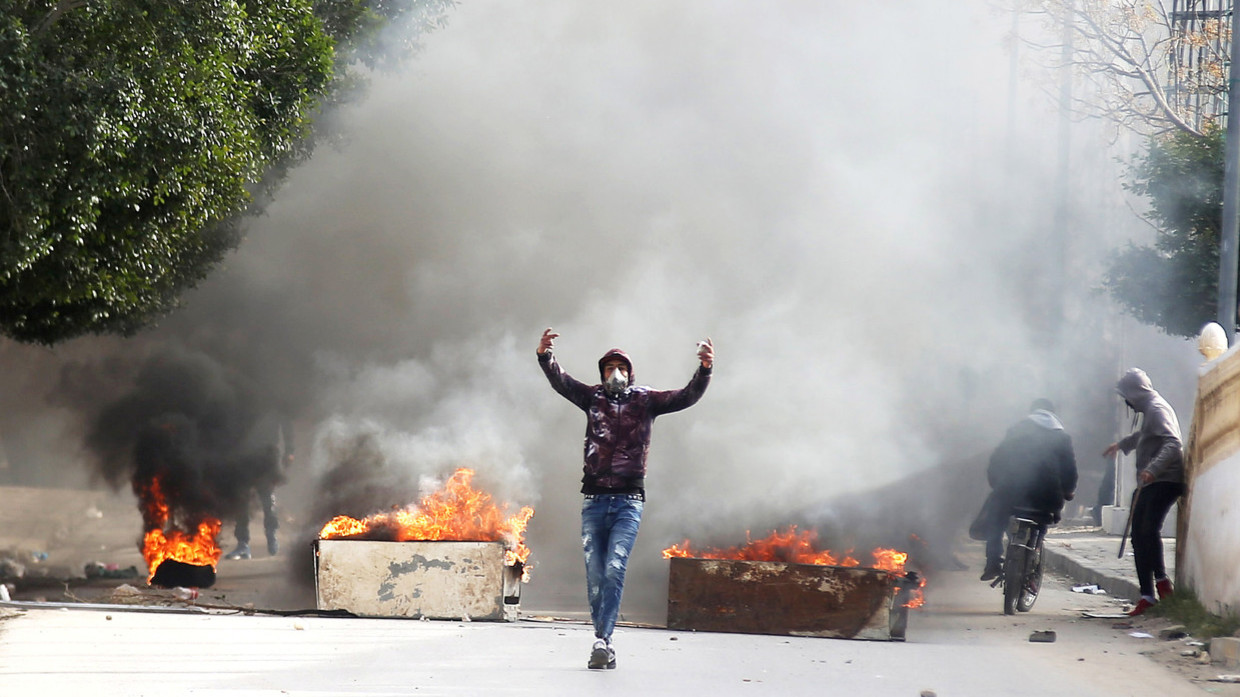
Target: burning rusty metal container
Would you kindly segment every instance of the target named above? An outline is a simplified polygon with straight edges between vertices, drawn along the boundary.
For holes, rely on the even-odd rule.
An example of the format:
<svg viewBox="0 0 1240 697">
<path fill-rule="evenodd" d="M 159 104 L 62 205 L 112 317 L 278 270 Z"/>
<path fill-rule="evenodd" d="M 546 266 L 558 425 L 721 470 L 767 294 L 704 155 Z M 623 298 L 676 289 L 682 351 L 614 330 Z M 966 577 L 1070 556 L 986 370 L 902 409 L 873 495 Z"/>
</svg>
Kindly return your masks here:
<svg viewBox="0 0 1240 697">
<path fill-rule="evenodd" d="M 317 607 L 323 610 L 345 610 L 361 616 L 375 617 L 515 621 L 519 612 L 521 568 L 504 565 L 505 549 L 502 542 L 422 541 L 393 542 L 340 539 L 320 539 L 315 542 L 315 572 Z"/>
<path fill-rule="evenodd" d="M 907 578 L 880 569 L 776 562 L 675 558 L 670 559 L 667 624 L 670 629 L 879 640 L 903 640 L 907 621 L 909 591 L 919 583 L 915 575 Z"/>
</svg>

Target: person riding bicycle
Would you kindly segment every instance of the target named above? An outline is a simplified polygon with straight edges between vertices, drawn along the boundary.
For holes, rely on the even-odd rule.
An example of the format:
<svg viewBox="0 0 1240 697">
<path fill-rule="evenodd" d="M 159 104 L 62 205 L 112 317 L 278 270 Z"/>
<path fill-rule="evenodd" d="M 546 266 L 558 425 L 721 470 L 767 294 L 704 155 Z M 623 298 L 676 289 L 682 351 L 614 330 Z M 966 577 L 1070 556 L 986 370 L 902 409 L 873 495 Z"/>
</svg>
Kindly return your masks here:
<svg viewBox="0 0 1240 697">
<path fill-rule="evenodd" d="M 998 577 L 1002 569 L 1003 535 L 1012 514 L 1018 510 L 1044 526 L 1058 522 L 1063 504 L 1074 497 L 1078 474 L 1071 438 L 1054 412 L 1054 406 L 1049 400 L 1040 398 L 1032 403 L 1030 414 L 1009 429 L 1004 439 L 991 455 L 987 473 L 992 492 L 983 510 L 986 515 L 986 564 L 980 580 L 987 581 Z"/>
</svg>

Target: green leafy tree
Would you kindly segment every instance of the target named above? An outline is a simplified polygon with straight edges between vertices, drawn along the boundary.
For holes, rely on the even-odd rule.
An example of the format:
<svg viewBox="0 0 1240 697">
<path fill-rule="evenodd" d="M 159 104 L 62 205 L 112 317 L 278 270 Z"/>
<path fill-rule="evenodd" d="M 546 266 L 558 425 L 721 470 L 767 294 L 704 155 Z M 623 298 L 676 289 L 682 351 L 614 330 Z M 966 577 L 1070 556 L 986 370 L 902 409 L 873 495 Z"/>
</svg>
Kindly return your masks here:
<svg viewBox="0 0 1240 697">
<path fill-rule="evenodd" d="M 413 41 L 385 43 L 381 30 L 392 25 L 440 25 L 452 0 L 59 0 L 0 0 L 0 333 L 20 341 L 50 344 L 87 333 L 132 333 L 174 308 L 181 293 L 202 279 L 241 241 L 240 216 L 277 187 L 287 169 L 310 155 L 314 116 L 357 86 L 367 68 L 395 63 L 417 48 Z M 406 26 L 405 37 L 416 36 L 418 26 Z"/>
<path fill-rule="evenodd" d="M 1132 182 L 1125 188 L 1148 199 L 1151 208 L 1145 217 L 1156 227 L 1156 238 L 1152 246 L 1129 245 L 1114 254 L 1102 284 L 1127 311 L 1142 322 L 1156 326 L 1168 334 L 1189 337 L 1196 336 L 1203 325 L 1216 317 L 1224 172 L 1224 130 L 1210 125 L 1201 136 L 1180 129 L 1151 139 L 1148 152 L 1131 170 Z"/>
</svg>

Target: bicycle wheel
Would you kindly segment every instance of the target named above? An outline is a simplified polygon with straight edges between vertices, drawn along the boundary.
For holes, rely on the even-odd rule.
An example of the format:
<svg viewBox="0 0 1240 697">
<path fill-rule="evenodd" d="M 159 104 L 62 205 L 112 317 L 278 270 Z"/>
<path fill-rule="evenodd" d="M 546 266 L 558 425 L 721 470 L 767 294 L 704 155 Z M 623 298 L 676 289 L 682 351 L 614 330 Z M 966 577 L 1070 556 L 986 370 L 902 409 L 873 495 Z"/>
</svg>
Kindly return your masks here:
<svg viewBox="0 0 1240 697">
<path fill-rule="evenodd" d="M 1018 543 L 1013 542 L 1008 545 L 1004 562 L 1004 614 L 1009 615 L 1015 614 L 1019 598 L 1022 593 L 1027 550 Z"/>
<path fill-rule="evenodd" d="M 1016 604 L 1016 609 L 1021 612 L 1029 612 L 1036 601 L 1042 581 L 1043 573 L 1043 565 L 1042 542 L 1040 538 L 1034 549 L 1028 572 L 1025 576 Z"/>
</svg>

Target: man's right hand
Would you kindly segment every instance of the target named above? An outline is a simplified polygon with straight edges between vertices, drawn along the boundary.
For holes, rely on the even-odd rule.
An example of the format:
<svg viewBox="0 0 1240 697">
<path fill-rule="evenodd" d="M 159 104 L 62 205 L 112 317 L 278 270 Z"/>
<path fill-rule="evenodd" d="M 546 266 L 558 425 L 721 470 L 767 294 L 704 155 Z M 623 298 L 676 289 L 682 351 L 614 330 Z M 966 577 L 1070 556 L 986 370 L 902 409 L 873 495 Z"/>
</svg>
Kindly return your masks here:
<svg viewBox="0 0 1240 697">
<path fill-rule="evenodd" d="M 538 354 L 541 355 L 553 349 L 554 345 L 554 339 L 558 338 L 559 334 L 553 332 L 552 328 L 546 328 L 541 337 L 537 351 Z"/>
<path fill-rule="evenodd" d="M 1119 448 L 1118 443 L 1111 443 L 1103 452 L 1103 457 L 1112 457 L 1118 452 Z"/>
</svg>

